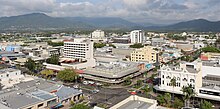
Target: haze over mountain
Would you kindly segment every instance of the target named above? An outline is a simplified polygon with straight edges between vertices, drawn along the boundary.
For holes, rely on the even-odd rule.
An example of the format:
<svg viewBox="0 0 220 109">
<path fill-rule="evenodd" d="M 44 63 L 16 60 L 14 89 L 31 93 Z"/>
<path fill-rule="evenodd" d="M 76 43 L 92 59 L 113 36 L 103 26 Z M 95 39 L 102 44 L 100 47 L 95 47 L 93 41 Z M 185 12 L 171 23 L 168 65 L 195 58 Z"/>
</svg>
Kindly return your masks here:
<svg viewBox="0 0 220 109">
<path fill-rule="evenodd" d="M 96 29 L 115 30 L 123 30 L 142 29 L 146 30 L 167 31 L 220 31 L 220 21 L 218 21 L 214 22 L 203 19 L 198 19 L 174 24 L 165 26 L 149 26 L 144 24 L 151 24 L 149 23 L 145 23 L 141 24 L 130 22 L 121 18 L 113 17 L 60 17 L 51 17 L 41 13 L 32 13 L 34 14 L 18 15 L 20 16 L 4 17 L 0 18 L 0 30 L 4 31 L 5 30 L 92 30 Z"/>
<path fill-rule="evenodd" d="M 202 31 L 206 32 L 211 31 L 215 32 L 220 31 L 220 21 L 209 21 L 205 19 L 194 19 L 196 20 L 192 20 L 178 23 L 166 26 L 155 26 L 147 27 L 147 29 L 154 30 L 158 30 L 162 31 L 160 30 L 171 31 L 199 31 L 204 32 Z"/>
<path fill-rule="evenodd" d="M 68 29 L 79 30 L 98 29 L 98 28 L 105 29 L 116 29 L 114 30 L 121 29 L 131 29 L 139 26 L 139 28 L 144 28 L 137 24 L 124 20 L 120 18 L 114 18 L 108 17 L 104 18 L 97 18 L 77 17 L 56 17 L 51 17 L 41 13 L 32 13 L 34 14 L 18 15 L 20 16 L 4 17 L 0 18 L 0 30 L 64 30 Z"/>
</svg>

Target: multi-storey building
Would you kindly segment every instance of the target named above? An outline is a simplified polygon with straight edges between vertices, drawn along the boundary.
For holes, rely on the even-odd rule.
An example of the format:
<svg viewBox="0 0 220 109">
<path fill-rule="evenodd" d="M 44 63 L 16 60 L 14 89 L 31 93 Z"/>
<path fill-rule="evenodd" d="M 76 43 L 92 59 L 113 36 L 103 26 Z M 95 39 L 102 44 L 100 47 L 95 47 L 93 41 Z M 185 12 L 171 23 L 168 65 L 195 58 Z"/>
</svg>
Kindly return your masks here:
<svg viewBox="0 0 220 109">
<path fill-rule="evenodd" d="M 156 63 L 158 60 L 158 51 L 154 50 L 154 47 L 150 46 L 145 46 L 145 47 L 134 50 L 131 54 L 131 61 L 136 62 L 141 62 Z"/>
<path fill-rule="evenodd" d="M 201 72 L 202 63 L 200 62 L 189 63 L 185 62 L 181 62 L 179 66 L 162 66 L 159 73 L 160 73 L 161 81 L 161 86 L 160 84 L 159 88 L 169 92 L 175 91 L 177 93 L 182 93 L 181 89 L 182 89 L 183 86 L 188 86 L 190 83 L 193 86 L 196 92 L 199 92 L 199 88 L 203 87 L 202 86 L 202 70 Z M 171 84 L 171 79 L 174 79 L 172 78 L 176 79 L 176 86 L 173 87 Z"/>
<path fill-rule="evenodd" d="M 105 32 L 101 30 L 95 30 L 93 33 L 92 31 L 91 38 L 104 38 L 105 36 Z"/>
<path fill-rule="evenodd" d="M 64 41 L 64 46 L 63 55 L 65 58 L 76 59 L 85 60 L 89 59 L 93 59 L 93 42 L 88 41 L 80 39 L 75 39 L 73 40 L 68 40 Z"/>
<path fill-rule="evenodd" d="M 131 31 L 130 35 L 131 43 L 143 43 L 144 41 L 145 33 L 141 30 L 133 30 L 135 31 Z"/>
</svg>

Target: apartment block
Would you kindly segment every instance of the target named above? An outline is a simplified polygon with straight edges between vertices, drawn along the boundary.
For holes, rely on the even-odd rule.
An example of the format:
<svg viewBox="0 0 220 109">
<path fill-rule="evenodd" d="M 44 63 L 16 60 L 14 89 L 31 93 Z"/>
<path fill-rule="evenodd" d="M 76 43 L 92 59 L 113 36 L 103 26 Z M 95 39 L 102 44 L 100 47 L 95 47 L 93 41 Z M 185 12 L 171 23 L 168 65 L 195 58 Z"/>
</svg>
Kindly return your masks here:
<svg viewBox="0 0 220 109">
<path fill-rule="evenodd" d="M 133 30 L 135 31 L 131 31 L 130 34 L 131 43 L 143 43 L 144 41 L 145 33 L 141 30 Z"/>
</svg>

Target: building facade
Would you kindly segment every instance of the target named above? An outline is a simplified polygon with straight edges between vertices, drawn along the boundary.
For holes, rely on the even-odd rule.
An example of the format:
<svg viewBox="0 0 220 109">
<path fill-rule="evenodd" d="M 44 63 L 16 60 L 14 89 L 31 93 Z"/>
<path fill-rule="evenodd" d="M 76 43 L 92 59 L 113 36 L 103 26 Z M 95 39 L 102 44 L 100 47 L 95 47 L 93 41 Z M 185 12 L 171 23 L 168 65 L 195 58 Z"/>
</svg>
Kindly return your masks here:
<svg viewBox="0 0 220 109">
<path fill-rule="evenodd" d="M 72 40 L 64 41 L 64 47 L 63 54 L 64 58 L 77 59 L 85 60 L 89 59 L 93 59 L 93 42 L 84 40 L 76 39 Z"/>
<path fill-rule="evenodd" d="M 130 34 L 131 43 L 143 43 L 144 41 L 145 33 L 141 30 L 133 30 L 135 31 L 131 31 Z"/>
<path fill-rule="evenodd" d="M 154 50 L 154 47 L 150 46 L 145 46 L 145 47 L 134 50 L 131 54 L 131 61 L 136 62 L 145 62 L 152 63 L 156 63 L 158 59 L 158 51 Z"/>
<path fill-rule="evenodd" d="M 101 30 L 95 30 L 93 33 L 92 31 L 91 38 L 104 38 L 105 36 L 105 32 Z"/>
<path fill-rule="evenodd" d="M 160 75 L 161 81 L 161 85 L 158 87 L 162 90 L 169 92 L 175 91 L 175 93 L 177 93 L 181 94 L 182 92 L 181 90 L 183 86 L 188 86 L 190 84 L 194 88 L 196 92 L 199 92 L 199 88 L 203 87 L 202 86 L 202 74 L 201 67 L 202 69 L 202 64 L 201 62 L 189 63 L 185 62 L 181 62 L 179 66 L 162 66 L 159 73 Z M 171 79 L 174 79 L 172 78 L 176 79 L 176 86 L 173 87 L 171 84 Z"/>
</svg>

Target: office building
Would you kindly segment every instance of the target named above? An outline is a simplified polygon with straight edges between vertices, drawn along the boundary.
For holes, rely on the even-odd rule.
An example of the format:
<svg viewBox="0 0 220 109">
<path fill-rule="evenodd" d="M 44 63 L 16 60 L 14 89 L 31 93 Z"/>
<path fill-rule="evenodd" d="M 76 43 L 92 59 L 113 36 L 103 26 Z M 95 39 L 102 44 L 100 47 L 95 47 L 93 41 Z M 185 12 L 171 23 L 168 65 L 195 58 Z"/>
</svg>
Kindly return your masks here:
<svg viewBox="0 0 220 109">
<path fill-rule="evenodd" d="M 130 32 L 130 37 L 131 43 L 144 43 L 145 34 L 144 31 L 140 30 L 135 30 Z"/>
<path fill-rule="evenodd" d="M 131 61 L 136 62 L 141 62 L 156 63 L 158 60 L 158 51 L 154 50 L 154 47 L 150 46 L 145 46 L 145 47 L 137 49 L 134 50 L 131 54 Z"/>
<path fill-rule="evenodd" d="M 64 45 L 63 56 L 65 58 L 76 59 L 85 60 L 89 59 L 93 59 L 93 42 L 89 41 L 79 38 L 80 39 L 75 38 L 74 40 L 68 40 L 64 41 Z"/>
</svg>

